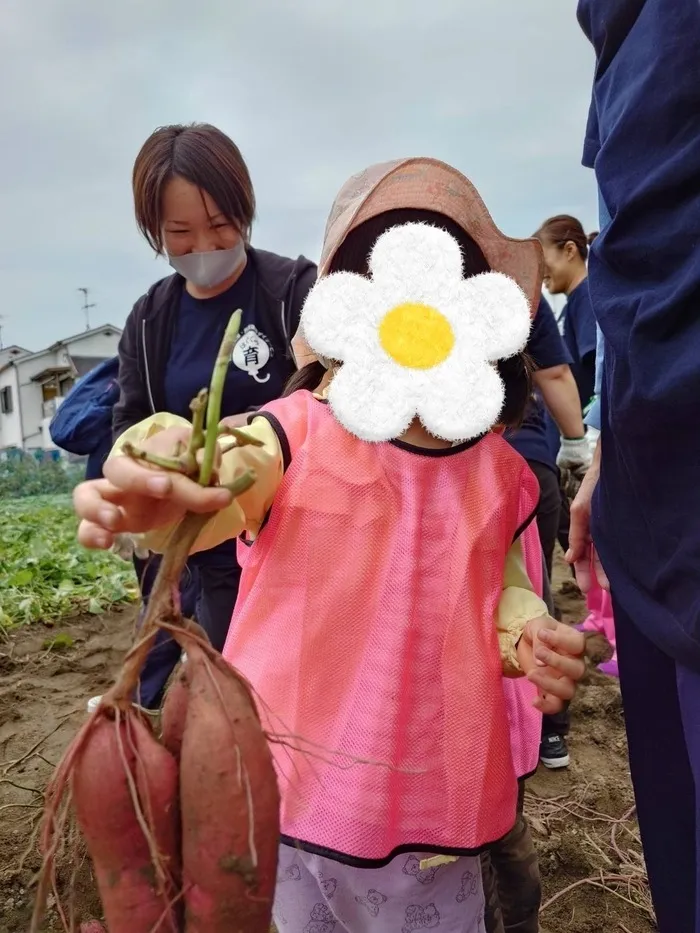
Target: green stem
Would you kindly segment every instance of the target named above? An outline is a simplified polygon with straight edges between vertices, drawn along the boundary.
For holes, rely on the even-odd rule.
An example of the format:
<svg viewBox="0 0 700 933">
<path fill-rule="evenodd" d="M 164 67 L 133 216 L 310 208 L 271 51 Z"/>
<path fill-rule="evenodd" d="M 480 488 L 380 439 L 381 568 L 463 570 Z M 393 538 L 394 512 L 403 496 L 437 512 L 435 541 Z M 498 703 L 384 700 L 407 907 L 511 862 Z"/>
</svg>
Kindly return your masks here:
<svg viewBox="0 0 700 933">
<path fill-rule="evenodd" d="M 239 308 L 232 316 L 228 324 L 219 350 L 210 385 L 206 417 L 206 433 L 203 459 L 199 475 L 199 483 L 203 486 L 210 485 L 213 472 L 221 411 L 222 398 L 225 381 L 232 353 L 239 334 L 242 312 Z"/>
<path fill-rule="evenodd" d="M 142 450 L 129 442 L 125 442 L 123 446 L 123 453 L 127 456 L 136 460 L 141 460 L 166 471 L 181 473 L 185 475 L 191 475 L 196 472 L 196 459 L 193 468 L 191 463 L 187 461 L 186 457 L 165 457 Z"/>
<path fill-rule="evenodd" d="M 260 447 L 264 446 L 264 442 L 242 430 L 238 428 L 221 425 L 219 427 L 219 436 L 222 437 L 232 436 L 237 442 L 237 446 L 251 446 Z"/>
<path fill-rule="evenodd" d="M 252 470 L 248 470 L 231 483 L 229 484 L 224 484 L 223 488 L 226 488 L 232 495 L 235 498 L 243 493 L 253 486 L 256 480 L 256 473 Z"/>
<path fill-rule="evenodd" d="M 208 390 L 202 389 L 195 398 L 190 402 L 190 409 L 192 413 L 192 430 L 189 442 L 188 451 L 196 463 L 196 456 L 198 452 L 204 445 L 205 439 L 204 430 L 205 418 L 208 396 Z"/>
</svg>

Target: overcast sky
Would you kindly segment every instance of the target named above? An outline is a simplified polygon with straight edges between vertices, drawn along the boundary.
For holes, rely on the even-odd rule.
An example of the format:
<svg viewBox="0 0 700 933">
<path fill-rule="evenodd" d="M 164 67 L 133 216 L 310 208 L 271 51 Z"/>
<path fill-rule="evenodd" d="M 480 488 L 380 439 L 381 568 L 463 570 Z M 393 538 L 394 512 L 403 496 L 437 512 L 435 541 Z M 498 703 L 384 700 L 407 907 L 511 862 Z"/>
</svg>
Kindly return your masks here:
<svg viewBox="0 0 700 933">
<path fill-rule="evenodd" d="M 259 206 L 253 244 L 289 255 L 305 254 L 317 260 L 325 219 L 334 195 L 347 176 L 373 162 L 417 154 L 438 157 L 455 165 L 474 180 L 501 229 L 513 236 L 528 236 L 546 216 L 563 210 L 578 215 L 588 230 L 597 226 L 593 175 L 579 164 L 592 78 L 593 55 L 575 20 L 576 0 L 200 0 L 194 3 L 183 0 L 0 0 L 0 287 L 5 345 L 16 343 L 34 350 L 85 328 L 78 287 L 91 288 L 92 325 L 109 322 L 121 326 L 136 298 L 169 269 L 138 236 L 132 217 L 130 177 L 134 157 L 147 135 L 159 124 L 202 120 L 216 124 L 239 144 L 251 169 Z"/>
</svg>

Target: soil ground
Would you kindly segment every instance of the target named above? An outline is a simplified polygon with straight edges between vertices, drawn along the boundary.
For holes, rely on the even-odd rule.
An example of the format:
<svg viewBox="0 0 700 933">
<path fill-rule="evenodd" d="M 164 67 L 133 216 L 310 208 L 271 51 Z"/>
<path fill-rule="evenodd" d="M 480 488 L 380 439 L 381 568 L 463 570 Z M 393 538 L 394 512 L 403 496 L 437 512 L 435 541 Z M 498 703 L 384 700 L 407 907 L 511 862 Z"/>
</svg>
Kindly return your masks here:
<svg viewBox="0 0 700 933">
<path fill-rule="evenodd" d="M 526 807 L 540 855 L 544 887 L 543 930 L 549 933 L 652 933 L 649 901 L 636 824 L 629 815 L 632 805 L 620 696 L 617 683 L 591 668 L 572 708 L 571 768 L 557 772 L 540 771 L 531 779 Z M 33 835 L 40 814 L 41 792 L 54 765 L 79 724 L 84 720 L 86 699 L 106 689 L 131 641 L 133 609 L 100 619 L 79 620 L 51 631 L 39 626 L 16 630 L 0 647 L 0 933 L 27 933 L 33 897 L 32 880 L 39 863 Z M 76 917 L 80 921 L 99 915 L 99 906 L 91 878 L 88 860 L 81 862 L 73 878 L 59 878 L 59 888 L 73 891 Z M 586 613 L 582 600 L 560 563 L 554 585 L 557 604 L 565 621 L 579 622 Z M 72 643 L 59 650 L 47 650 L 47 639 L 64 632 Z M 61 929 L 54 904 L 44 925 L 46 932 Z M 603 655 L 606 647 L 590 642 L 591 653 Z"/>
</svg>

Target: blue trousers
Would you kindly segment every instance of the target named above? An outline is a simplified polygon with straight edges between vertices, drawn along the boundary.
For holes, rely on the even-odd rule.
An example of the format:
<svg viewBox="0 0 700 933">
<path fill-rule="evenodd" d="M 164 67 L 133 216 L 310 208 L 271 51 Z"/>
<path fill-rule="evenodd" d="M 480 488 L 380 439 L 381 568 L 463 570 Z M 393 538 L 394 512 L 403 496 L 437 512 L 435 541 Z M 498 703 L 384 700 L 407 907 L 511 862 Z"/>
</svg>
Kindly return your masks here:
<svg viewBox="0 0 700 933">
<path fill-rule="evenodd" d="M 628 740 L 630 766 L 647 869 L 660 933 L 700 933 L 700 811 L 698 805 L 700 798 L 700 675 L 676 662 L 658 648 L 642 634 L 617 600 L 613 589 L 613 599 L 620 678 Z"/>
<path fill-rule="evenodd" d="M 201 555 L 194 555 L 188 563 L 180 583 L 181 608 L 183 616 L 195 619 L 206 632 L 214 648 L 219 652 L 223 649 L 237 596 L 241 570 L 235 563 L 219 565 L 196 559 Z M 179 660 L 181 651 L 179 646 L 169 633 L 160 631 L 142 670 L 138 689 L 137 702 L 146 709 L 157 709 L 161 704 L 167 682 Z M 146 561 L 134 560 L 140 584 L 143 604 L 142 617 L 150 595 L 160 563 L 160 557 L 153 555 Z"/>
</svg>

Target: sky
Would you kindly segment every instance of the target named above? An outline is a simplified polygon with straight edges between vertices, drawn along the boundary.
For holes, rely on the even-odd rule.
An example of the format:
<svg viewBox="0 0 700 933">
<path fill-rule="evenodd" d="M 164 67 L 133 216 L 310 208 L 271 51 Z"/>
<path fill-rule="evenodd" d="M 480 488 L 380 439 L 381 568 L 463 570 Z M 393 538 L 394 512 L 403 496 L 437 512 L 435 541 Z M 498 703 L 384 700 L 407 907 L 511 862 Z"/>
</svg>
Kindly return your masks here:
<svg viewBox="0 0 700 933">
<path fill-rule="evenodd" d="M 225 0 L 120 0 L 116 3 L 75 0 L 0 0 L 0 311 L 4 345 L 18 344 L 34 351 L 85 329 L 81 287 L 90 288 L 90 324 L 122 325 L 137 297 L 169 270 L 140 237 L 134 224 L 130 185 L 132 163 L 143 141 L 158 125 L 197 121 L 212 122 L 236 140 L 249 165 L 259 203 L 252 244 L 284 255 L 318 257 L 326 216 L 337 191 L 348 176 L 371 163 L 406 156 L 430 155 L 453 164 L 475 182 L 499 227 L 510 236 L 529 236 L 547 216 L 564 211 L 578 216 L 588 230 L 597 228 L 596 190 L 592 172 L 581 167 L 580 158 L 594 65 L 592 52 L 575 19 L 576 0 Z"/>
</svg>

